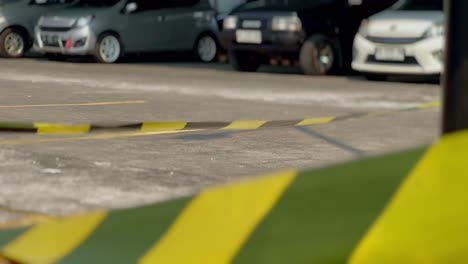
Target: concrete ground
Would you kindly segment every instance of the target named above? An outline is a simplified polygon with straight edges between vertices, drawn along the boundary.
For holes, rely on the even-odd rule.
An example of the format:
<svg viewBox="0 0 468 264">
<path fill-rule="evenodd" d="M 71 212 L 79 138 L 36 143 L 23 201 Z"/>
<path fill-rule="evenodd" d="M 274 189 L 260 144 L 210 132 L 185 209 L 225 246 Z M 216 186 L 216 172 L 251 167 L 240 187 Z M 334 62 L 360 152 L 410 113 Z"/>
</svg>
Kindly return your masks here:
<svg viewBox="0 0 468 264">
<path fill-rule="evenodd" d="M 214 130 L 158 134 L 137 133 L 73 136 L 42 136 L 18 133 L 0 132 L 0 222 L 7 226 L 37 215 L 63 215 L 99 208 L 118 208 L 144 204 L 186 194 L 205 186 L 219 184 L 291 167 L 310 168 L 431 143 L 438 137 L 439 108 L 381 116 L 366 117 L 317 126 L 303 127 L 271 128 L 252 131 L 236 131 Z M 437 84 L 417 81 L 368 82 L 357 76 L 311 77 L 302 75 L 293 69 L 264 68 L 258 73 L 234 73 L 228 65 L 175 62 L 130 62 L 113 65 L 100 65 L 85 61 L 65 62 L 50 62 L 38 59 L 17 60 L 0 60 L 0 121 L 13 121 L 18 122 L 113 123 L 147 121 L 226 121 L 242 119 L 282 120 L 330 116 L 361 112 L 397 110 L 440 99 L 440 88 Z"/>
</svg>

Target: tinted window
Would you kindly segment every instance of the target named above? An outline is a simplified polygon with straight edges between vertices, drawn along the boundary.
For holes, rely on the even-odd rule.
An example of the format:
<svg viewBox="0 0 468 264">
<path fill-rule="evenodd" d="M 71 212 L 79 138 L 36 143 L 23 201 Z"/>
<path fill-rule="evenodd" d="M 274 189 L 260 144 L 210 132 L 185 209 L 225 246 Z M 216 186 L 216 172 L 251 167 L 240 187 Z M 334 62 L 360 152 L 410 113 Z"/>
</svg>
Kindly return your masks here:
<svg viewBox="0 0 468 264">
<path fill-rule="evenodd" d="M 443 10 L 443 0 L 399 0 L 393 7 L 393 9 L 400 10 L 422 10 L 420 11 L 429 10 Z"/>
<path fill-rule="evenodd" d="M 69 4 L 75 1 L 76 0 L 36 0 L 32 2 L 32 4 L 39 5 L 56 5 L 65 4 Z M 9 1 L 11 2 L 13 2 L 14 1 Z M 8 1 L 4 1 L 7 2 L 9 2 Z"/>
<path fill-rule="evenodd" d="M 73 6 L 83 7 L 83 6 L 102 7 L 107 7 L 112 6 L 116 4 L 122 0 L 78 0 L 76 4 Z"/>
<path fill-rule="evenodd" d="M 199 0 L 134 0 L 136 1 L 131 1 L 138 4 L 138 10 L 141 11 L 158 9 L 169 8 L 186 7 L 193 6 L 199 3 L 201 1 Z"/>
<path fill-rule="evenodd" d="M 210 2 L 213 8 L 215 8 L 217 12 L 222 13 L 228 13 L 235 9 L 237 7 L 247 2 L 246 0 L 210 0 Z"/>
<path fill-rule="evenodd" d="M 312 8 L 322 6 L 322 5 L 343 4 L 342 0 L 251 0 L 245 4 L 236 9 L 236 11 L 248 10 L 255 9 L 264 9 L 285 10 L 298 10 Z"/>
</svg>

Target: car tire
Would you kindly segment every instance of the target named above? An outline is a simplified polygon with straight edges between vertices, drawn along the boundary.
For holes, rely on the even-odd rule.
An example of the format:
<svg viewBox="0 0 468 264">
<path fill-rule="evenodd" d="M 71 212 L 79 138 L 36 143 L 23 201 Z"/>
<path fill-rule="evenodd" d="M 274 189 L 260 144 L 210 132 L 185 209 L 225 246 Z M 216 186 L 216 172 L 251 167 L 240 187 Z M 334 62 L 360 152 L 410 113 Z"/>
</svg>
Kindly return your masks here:
<svg viewBox="0 0 468 264">
<path fill-rule="evenodd" d="M 9 28 L 5 30 L 0 34 L 0 56 L 6 58 L 20 58 L 24 56 L 28 49 L 28 38 L 25 33 L 20 30 L 13 28 Z"/>
<path fill-rule="evenodd" d="M 116 62 L 120 59 L 122 52 L 122 45 L 120 40 L 118 36 L 114 34 L 110 33 L 104 33 L 99 37 L 97 42 L 94 54 L 96 61 L 100 63 L 111 64 Z"/>
<path fill-rule="evenodd" d="M 229 59 L 230 63 L 232 66 L 236 71 L 249 72 L 253 72 L 257 71 L 261 64 L 261 59 L 257 56 L 256 55 L 249 52 L 231 51 L 229 53 Z"/>
<path fill-rule="evenodd" d="M 219 45 L 216 39 L 213 35 L 209 34 L 204 34 L 197 39 L 194 49 L 194 55 L 197 60 L 203 62 L 207 63 L 215 61 L 218 55 L 219 49 Z"/>
<path fill-rule="evenodd" d="M 332 40 L 325 36 L 321 35 L 315 35 L 306 40 L 302 47 L 300 51 L 300 64 L 304 74 L 309 75 L 327 75 L 332 74 L 337 72 L 340 60 L 341 60 L 340 55 Z"/>
<path fill-rule="evenodd" d="M 386 81 L 388 78 L 388 76 L 381 74 L 370 74 L 368 73 L 364 75 L 365 78 L 370 81 Z"/>
<path fill-rule="evenodd" d="M 62 62 L 67 60 L 67 57 L 61 54 L 57 54 L 48 53 L 44 55 L 49 61 L 53 61 Z"/>
</svg>

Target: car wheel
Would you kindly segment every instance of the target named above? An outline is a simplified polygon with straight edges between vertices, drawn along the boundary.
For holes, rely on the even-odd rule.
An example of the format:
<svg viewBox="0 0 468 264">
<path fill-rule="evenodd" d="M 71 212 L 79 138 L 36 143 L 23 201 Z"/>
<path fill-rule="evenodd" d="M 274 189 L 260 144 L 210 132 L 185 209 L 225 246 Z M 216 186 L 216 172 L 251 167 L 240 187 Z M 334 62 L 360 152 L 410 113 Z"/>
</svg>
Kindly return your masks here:
<svg viewBox="0 0 468 264">
<path fill-rule="evenodd" d="M 4 31 L 0 36 L 0 56 L 8 58 L 20 58 L 24 56 L 27 50 L 28 44 L 27 38 L 23 32 L 17 29 L 9 28 Z"/>
<path fill-rule="evenodd" d="M 370 74 L 368 73 L 364 75 L 365 78 L 370 81 L 386 81 L 388 78 L 388 76 L 380 74 Z"/>
<path fill-rule="evenodd" d="M 208 63 L 209 62 L 213 62 L 216 58 L 218 54 L 219 47 L 217 42 L 215 38 L 213 36 L 209 35 L 203 35 L 198 39 L 196 44 L 195 47 L 195 52 L 194 52 L 197 59 L 197 60 Z"/>
<path fill-rule="evenodd" d="M 48 60 L 53 61 L 66 61 L 67 57 L 63 55 L 59 54 L 56 54 L 49 53 L 45 54 L 45 56 Z"/>
<path fill-rule="evenodd" d="M 340 59 L 339 54 L 332 41 L 328 38 L 320 35 L 316 35 L 306 40 L 301 49 L 300 54 L 300 64 L 304 73 L 308 75 L 326 75 L 334 73 L 337 69 Z"/>
<path fill-rule="evenodd" d="M 257 71 L 261 64 L 261 59 L 257 56 L 251 53 L 247 52 L 230 51 L 229 54 L 229 60 L 233 68 L 238 71 L 249 72 L 253 72 Z"/>
<path fill-rule="evenodd" d="M 122 51 L 122 47 L 121 43 L 119 39 L 115 34 L 108 33 L 101 35 L 98 40 L 95 51 L 95 56 L 94 54 L 96 60 L 101 63 L 105 63 L 109 64 L 117 62 L 121 55 Z"/>
</svg>

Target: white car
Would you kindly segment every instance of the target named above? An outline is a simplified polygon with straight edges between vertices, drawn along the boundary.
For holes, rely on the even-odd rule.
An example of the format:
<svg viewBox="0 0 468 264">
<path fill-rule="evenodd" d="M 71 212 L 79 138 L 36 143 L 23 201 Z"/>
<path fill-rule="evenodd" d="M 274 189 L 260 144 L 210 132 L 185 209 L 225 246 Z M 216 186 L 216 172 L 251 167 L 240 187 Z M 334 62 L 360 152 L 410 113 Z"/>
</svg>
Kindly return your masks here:
<svg viewBox="0 0 468 264">
<path fill-rule="evenodd" d="M 444 44 L 444 23 L 443 0 L 400 0 L 389 9 L 373 16 L 363 21 L 359 31 L 354 40 L 352 69 L 363 73 L 369 80 L 384 80 L 390 75 L 400 74 L 419 75 L 440 75 L 443 70 Z"/>
</svg>

